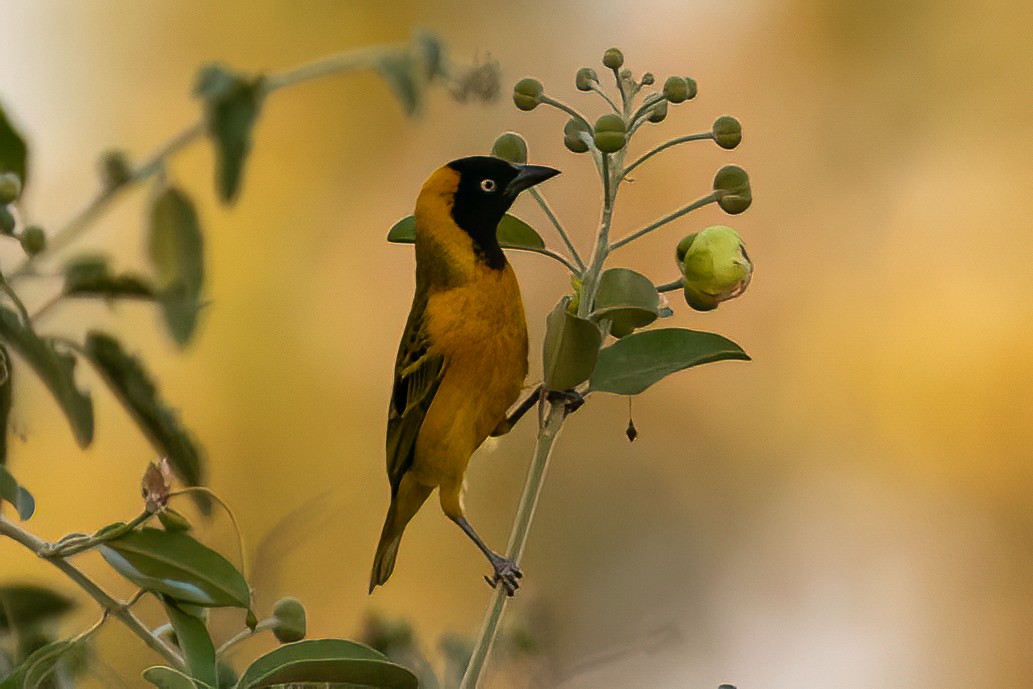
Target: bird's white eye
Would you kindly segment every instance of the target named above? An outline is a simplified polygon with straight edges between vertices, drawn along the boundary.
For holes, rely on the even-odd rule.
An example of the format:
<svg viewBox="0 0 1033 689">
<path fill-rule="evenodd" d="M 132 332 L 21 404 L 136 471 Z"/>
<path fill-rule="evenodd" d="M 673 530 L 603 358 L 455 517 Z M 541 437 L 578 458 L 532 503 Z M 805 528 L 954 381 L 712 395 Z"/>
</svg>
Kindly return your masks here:
<svg viewBox="0 0 1033 689">
<path fill-rule="evenodd" d="M 486 192 L 494 192 L 497 187 L 496 182 L 492 179 L 488 178 L 481 181 L 480 186 L 481 189 Z"/>
</svg>

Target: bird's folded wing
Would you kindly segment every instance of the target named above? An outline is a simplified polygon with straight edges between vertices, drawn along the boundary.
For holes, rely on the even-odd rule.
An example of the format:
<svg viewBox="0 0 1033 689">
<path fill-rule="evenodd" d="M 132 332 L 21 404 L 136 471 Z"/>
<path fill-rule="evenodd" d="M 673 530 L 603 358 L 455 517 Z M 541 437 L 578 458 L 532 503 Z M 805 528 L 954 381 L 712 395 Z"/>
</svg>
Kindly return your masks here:
<svg viewBox="0 0 1033 689">
<path fill-rule="evenodd" d="M 418 434 L 445 370 L 445 358 L 434 351 L 426 326 L 426 302 L 419 303 L 414 303 L 400 344 L 395 367 L 395 377 L 388 421 L 386 446 L 387 468 L 393 496 L 397 491 L 403 475 L 411 467 Z"/>
</svg>

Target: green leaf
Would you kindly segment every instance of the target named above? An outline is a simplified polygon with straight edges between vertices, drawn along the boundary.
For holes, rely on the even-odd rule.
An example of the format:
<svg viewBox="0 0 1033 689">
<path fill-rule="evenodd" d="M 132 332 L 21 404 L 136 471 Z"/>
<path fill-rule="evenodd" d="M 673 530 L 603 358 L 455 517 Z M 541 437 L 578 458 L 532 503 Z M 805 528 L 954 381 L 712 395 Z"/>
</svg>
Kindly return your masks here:
<svg viewBox="0 0 1033 689">
<path fill-rule="evenodd" d="M 65 265 L 65 275 L 64 294 L 73 297 L 103 297 L 108 299 L 123 298 L 131 298 L 154 299 L 156 290 L 145 278 L 131 274 L 115 275 L 111 273 L 106 257 L 87 256 L 79 258 Z"/>
<path fill-rule="evenodd" d="M 681 329 L 658 329 L 631 334 L 601 351 L 592 377 L 589 390 L 629 395 L 640 393 L 656 382 L 670 374 L 683 369 L 711 362 L 730 359 L 749 360 L 749 356 L 735 343 L 717 334 Z"/>
<path fill-rule="evenodd" d="M 6 463 L 7 451 L 7 431 L 12 405 L 12 391 L 13 373 L 12 362 L 7 349 L 4 345 L 0 343 L 0 468 Z"/>
<path fill-rule="evenodd" d="M 187 675 L 173 668 L 165 666 L 153 666 L 143 671 L 143 678 L 160 689 L 199 689 L 200 685 Z"/>
<path fill-rule="evenodd" d="M 69 354 L 56 352 L 52 340 L 40 338 L 28 324 L 23 324 L 17 313 L 5 307 L 0 307 L 0 338 L 5 341 L 26 360 L 57 400 L 70 424 L 79 446 L 85 448 L 92 442 L 94 425 L 92 404 L 89 394 L 81 391 L 76 387 L 74 376 L 75 358 Z"/>
<path fill-rule="evenodd" d="M 35 509 L 35 502 L 33 496 L 23 487 L 18 484 L 14 478 L 4 466 L 0 464 L 0 498 L 12 504 L 18 513 L 20 520 L 24 521 L 30 519 Z"/>
<path fill-rule="evenodd" d="M 252 146 L 252 131 L 262 105 L 264 93 L 264 81 L 262 77 L 252 77 L 235 72 L 219 65 L 210 65 L 203 68 L 197 80 L 195 95 L 203 99 L 205 118 L 209 135 L 216 145 L 217 161 L 216 187 L 223 203 L 230 203 L 235 200 L 241 187 L 244 164 Z"/>
<path fill-rule="evenodd" d="M 0 172 L 10 171 L 16 173 L 21 180 L 24 188 L 27 182 L 27 146 L 23 138 L 10 121 L 1 102 L 0 105 Z"/>
<path fill-rule="evenodd" d="M 514 216 L 505 214 L 500 222 L 497 231 L 497 237 L 501 246 L 505 248 L 520 250 L 540 249 L 545 247 L 545 242 L 538 233 L 525 222 Z M 415 216 L 410 215 L 397 222 L 390 230 L 387 238 L 390 243 L 414 243 L 416 228 Z"/>
<path fill-rule="evenodd" d="M 302 641 L 286 644 L 259 658 L 250 665 L 238 682 L 237 689 L 250 689 L 291 683 L 318 682 L 384 689 L 417 689 L 419 684 L 415 675 L 407 669 L 387 661 L 385 656 L 366 646 L 350 641 L 335 639 Z"/>
<path fill-rule="evenodd" d="M 214 645 L 203 620 L 179 608 L 173 600 L 163 596 L 163 603 L 170 622 L 176 634 L 178 644 L 184 655 L 191 677 L 213 687 L 217 686 L 216 654 Z"/>
<path fill-rule="evenodd" d="M 7 632 L 13 628 L 18 629 L 40 624 L 61 616 L 73 609 L 74 601 L 50 589 L 38 586 L 25 584 L 9 584 L 0 586 L 0 631 Z"/>
<path fill-rule="evenodd" d="M 37 689 L 48 676 L 53 673 L 63 654 L 72 649 L 77 643 L 70 639 L 61 639 L 46 644 L 35 651 L 22 661 L 0 684 L 0 689 Z"/>
<path fill-rule="evenodd" d="M 108 385 L 146 435 L 158 452 L 167 458 L 171 467 L 186 485 L 203 485 L 206 474 L 203 457 L 194 440 L 180 422 L 176 413 L 162 400 L 154 383 L 138 359 L 125 352 L 119 342 L 107 334 L 92 331 L 86 336 L 85 352 Z M 207 514 L 210 510 L 210 500 L 205 496 L 197 495 L 199 504 Z"/>
<path fill-rule="evenodd" d="M 407 54 L 393 54 L 384 57 L 377 63 L 377 70 L 381 76 L 388 84 L 400 102 L 407 116 L 414 116 L 419 109 L 421 98 L 423 76 L 419 64 Z"/>
<path fill-rule="evenodd" d="M 602 338 L 598 327 L 590 321 L 576 317 L 568 312 L 569 297 L 565 297 L 547 317 L 547 326 L 543 349 L 544 381 L 547 388 L 551 390 L 566 390 L 574 387 L 590 377 L 595 367 Z"/>
<path fill-rule="evenodd" d="M 170 532 L 153 528 L 143 528 L 126 534 L 100 546 L 101 554 L 109 564 L 125 577 L 145 590 L 166 595 L 178 602 L 206 607 L 232 607 L 247 608 L 251 599 L 247 583 L 235 567 L 220 554 L 201 544 L 185 532 Z"/>
<path fill-rule="evenodd" d="M 641 274 L 626 268 L 611 268 L 602 273 L 591 319 L 597 321 L 608 318 L 611 322 L 610 333 L 619 338 L 651 323 L 659 317 L 659 294 L 650 280 Z"/>
<path fill-rule="evenodd" d="M 196 325 L 204 279 L 203 254 L 203 239 L 197 215 L 193 205 L 187 196 L 174 187 L 167 187 L 157 195 L 151 208 L 148 244 L 149 257 L 155 269 L 158 293 L 167 326 L 177 345 L 184 346 L 189 342 Z"/>
</svg>

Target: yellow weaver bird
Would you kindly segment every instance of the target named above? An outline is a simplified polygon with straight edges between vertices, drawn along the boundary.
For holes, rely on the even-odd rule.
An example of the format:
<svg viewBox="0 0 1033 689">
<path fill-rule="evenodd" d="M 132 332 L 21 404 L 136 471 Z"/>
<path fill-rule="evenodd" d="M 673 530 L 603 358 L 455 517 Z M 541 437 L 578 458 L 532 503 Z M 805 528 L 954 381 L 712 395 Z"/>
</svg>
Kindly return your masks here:
<svg viewBox="0 0 1033 689">
<path fill-rule="evenodd" d="M 520 192 L 560 173 L 550 167 L 512 164 L 496 157 L 478 156 L 458 159 L 436 170 L 423 185 L 416 204 L 416 286 L 412 306 L 398 350 L 386 438 L 387 471 L 391 488 L 391 500 L 371 572 L 370 593 L 391 576 L 404 529 L 436 487 L 443 512 L 469 536 L 490 562 L 495 576 L 488 583 L 503 585 L 512 596 L 522 575 L 514 562 L 489 549 L 465 518 L 462 500 L 464 477 L 470 457 L 489 435 L 504 434 L 530 405 L 523 405 L 508 419 L 505 413 L 518 397 L 528 370 L 528 346 L 525 313 L 515 274 L 496 238 L 497 225 Z"/>
</svg>

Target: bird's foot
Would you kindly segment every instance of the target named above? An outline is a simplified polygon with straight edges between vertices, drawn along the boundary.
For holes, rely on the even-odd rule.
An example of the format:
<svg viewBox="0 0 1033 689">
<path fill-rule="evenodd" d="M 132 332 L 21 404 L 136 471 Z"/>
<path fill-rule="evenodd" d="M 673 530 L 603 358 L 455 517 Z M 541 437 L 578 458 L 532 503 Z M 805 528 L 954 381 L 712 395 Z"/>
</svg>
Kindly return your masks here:
<svg viewBox="0 0 1033 689">
<path fill-rule="evenodd" d="M 512 597 L 519 587 L 519 579 L 522 579 L 523 574 L 514 561 L 498 555 L 490 558 L 495 575 L 491 578 L 484 576 L 485 581 L 494 589 L 501 584 L 506 592 L 507 596 Z"/>
<path fill-rule="evenodd" d="M 565 407 L 566 414 L 571 414 L 578 410 L 585 402 L 584 396 L 574 389 L 569 389 L 562 391 L 550 390 L 547 394 L 548 401 L 553 402 L 563 402 Z"/>
</svg>

